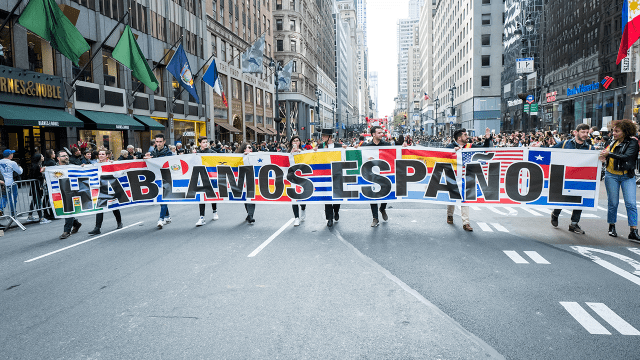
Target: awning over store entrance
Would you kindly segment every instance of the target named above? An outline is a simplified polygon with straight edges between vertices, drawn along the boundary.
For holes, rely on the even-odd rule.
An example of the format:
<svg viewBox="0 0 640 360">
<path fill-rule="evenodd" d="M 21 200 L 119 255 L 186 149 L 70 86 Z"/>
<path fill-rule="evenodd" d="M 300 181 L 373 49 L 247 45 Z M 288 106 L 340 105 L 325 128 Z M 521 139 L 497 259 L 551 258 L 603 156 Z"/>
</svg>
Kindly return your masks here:
<svg viewBox="0 0 640 360">
<path fill-rule="evenodd" d="M 145 126 L 140 123 L 129 116 L 122 114 L 84 110 L 75 110 L 80 114 L 80 118 L 91 127 L 94 127 L 99 130 L 145 130 Z"/>
<path fill-rule="evenodd" d="M 165 130 L 165 129 L 164 125 L 163 125 L 151 118 L 146 116 L 138 115 L 134 115 L 134 118 L 145 125 L 149 130 Z"/>
<path fill-rule="evenodd" d="M 270 131 L 267 129 L 263 127 L 259 126 L 258 125 L 258 129 L 262 131 L 263 134 L 268 135 L 272 135 Z"/>
<path fill-rule="evenodd" d="M 258 134 L 262 134 L 265 132 L 261 130 L 257 127 L 252 125 L 248 125 L 247 123 L 246 127 L 252 130 Z"/>
<path fill-rule="evenodd" d="M 217 125 L 218 125 L 223 128 L 232 133 L 241 133 L 241 131 L 230 124 L 224 121 L 217 121 L 217 120 L 213 122 Z"/>
<path fill-rule="evenodd" d="M 76 118 L 64 111 L 55 109 L 1 104 L 0 107 L 0 117 L 3 120 L 1 125 L 6 126 L 33 126 L 56 127 L 84 127 L 84 123 L 80 120 Z"/>
</svg>

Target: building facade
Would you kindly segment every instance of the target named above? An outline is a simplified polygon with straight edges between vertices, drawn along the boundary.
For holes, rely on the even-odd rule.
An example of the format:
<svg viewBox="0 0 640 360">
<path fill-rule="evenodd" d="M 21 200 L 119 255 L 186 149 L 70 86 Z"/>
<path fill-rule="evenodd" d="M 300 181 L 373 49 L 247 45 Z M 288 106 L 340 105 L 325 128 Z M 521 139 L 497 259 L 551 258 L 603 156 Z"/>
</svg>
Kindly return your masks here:
<svg viewBox="0 0 640 360">
<path fill-rule="evenodd" d="M 434 56 L 433 51 L 433 10 L 434 6 L 431 1 L 426 1 L 421 8 L 419 28 L 419 45 L 420 57 L 421 77 L 420 81 L 421 85 L 421 102 L 420 108 L 422 123 L 424 130 L 424 134 L 431 135 L 437 135 L 439 127 L 437 123 L 437 116 L 435 106 L 435 98 L 433 90 L 433 60 Z M 423 96 L 427 93 L 428 99 Z"/>
<path fill-rule="evenodd" d="M 493 0 L 484 0 L 480 2 L 464 0 L 459 2 L 447 1 L 439 1 L 434 9 L 434 49 L 433 72 L 434 82 L 434 96 L 440 99 L 440 105 L 443 109 L 448 108 L 448 117 L 446 123 L 448 133 L 455 127 L 465 128 L 472 134 L 482 134 L 487 126 L 498 133 L 500 129 L 501 107 L 501 93 L 503 10 L 502 2 Z"/>
</svg>

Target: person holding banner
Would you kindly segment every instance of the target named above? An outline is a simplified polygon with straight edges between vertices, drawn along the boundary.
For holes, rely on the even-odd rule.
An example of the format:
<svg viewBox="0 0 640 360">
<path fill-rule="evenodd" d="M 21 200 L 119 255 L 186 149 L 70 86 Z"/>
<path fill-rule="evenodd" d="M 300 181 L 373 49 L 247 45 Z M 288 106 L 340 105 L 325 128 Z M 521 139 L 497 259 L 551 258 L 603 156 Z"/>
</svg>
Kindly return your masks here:
<svg viewBox="0 0 640 360">
<path fill-rule="evenodd" d="M 574 138 L 558 142 L 553 148 L 586 150 L 594 150 L 593 146 L 586 141 L 589 139 L 589 125 L 582 123 L 576 127 Z M 568 230 L 578 234 L 585 234 L 584 230 L 582 230 L 578 224 L 581 217 L 582 210 L 573 210 L 571 218 L 571 223 Z M 551 223 L 554 227 L 558 227 L 558 220 L 561 210 L 562 209 L 556 209 L 552 212 L 551 219 Z M 637 142 L 636 144 L 636 150 L 637 148 Z"/>
<path fill-rule="evenodd" d="M 159 133 L 155 135 L 155 144 L 151 152 L 149 152 L 145 155 L 144 159 L 156 158 L 170 156 L 174 155 L 166 144 L 165 138 L 163 133 Z M 169 214 L 168 206 L 166 204 L 162 204 L 161 207 L 160 216 L 157 225 L 158 229 L 162 229 L 164 225 L 171 223 L 171 218 Z"/>
<path fill-rule="evenodd" d="M 607 221 L 609 225 L 609 229 L 608 234 L 613 237 L 617 237 L 615 226 L 617 218 L 617 210 L 619 202 L 619 191 L 622 189 L 630 230 L 628 238 L 630 241 L 640 243 L 640 236 L 637 229 L 637 211 L 635 177 L 635 168 L 639 150 L 638 141 L 635 137 L 636 133 L 636 126 L 629 120 L 617 120 L 612 122 L 612 132 L 613 142 L 600 152 L 600 160 L 605 162 L 606 171 L 604 180 L 608 199 L 608 208 Z"/>
<path fill-rule="evenodd" d="M 75 217 L 69 217 L 65 219 L 63 234 L 58 238 L 62 239 L 66 239 L 71 235 L 77 233 L 79 229 L 82 225 L 81 223 L 77 221 Z M 58 159 L 59 163 L 58 165 L 62 166 L 66 166 L 70 164 L 69 155 L 65 150 L 60 150 L 58 154 Z"/>
<path fill-rule="evenodd" d="M 206 136 L 198 138 L 200 146 L 196 149 L 193 150 L 198 153 L 217 153 L 209 147 L 209 142 Z M 200 203 L 199 206 L 200 217 L 197 223 L 196 222 L 196 227 L 201 226 L 206 224 L 205 217 L 205 212 L 206 208 L 205 204 Z M 217 204 L 212 202 L 213 218 L 214 221 L 219 219 L 217 212 Z"/>
<path fill-rule="evenodd" d="M 96 214 L 96 221 L 95 228 L 87 234 L 92 235 L 97 235 L 101 233 L 100 230 L 103 222 L 104 214 L 103 212 Z M 110 163 L 111 151 L 103 148 L 98 151 L 98 163 Z M 113 213 L 116 219 L 117 225 L 117 229 L 123 228 L 122 218 L 119 209 L 114 209 Z"/>
<path fill-rule="evenodd" d="M 301 220 L 304 221 L 306 217 L 305 211 L 307 206 L 305 204 L 300 205 L 294 204 L 296 205 L 292 205 L 292 208 L 295 219 L 294 220 L 294 226 L 299 226 Z M 301 143 L 300 137 L 297 135 L 293 135 L 289 142 L 289 152 L 293 155 L 302 152 Z M 300 212 L 301 209 L 301 214 Z"/>
<path fill-rule="evenodd" d="M 338 147 L 347 148 L 347 146 L 340 142 L 335 143 L 333 139 L 334 133 L 332 128 L 323 128 L 321 131 L 322 142 L 317 144 L 316 148 L 314 148 L 314 152 L 318 149 L 332 149 Z M 336 223 L 339 219 L 339 214 L 340 204 L 325 204 L 325 215 L 327 222 L 327 227 L 332 227 L 335 220 Z"/>
<path fill-rule="evenodd" d="M 485 135 L 485 139 L 482 145 L 475 144 L 469 141 L 469 137 L 465 128 L 454 131 L 453 137 L 454 141 L 447 145 L 447 148 L 452 148 L 456 151 L 461 149 L 476 148 L 488 148 L 492 146 L 492 135 L 490 129 L 486 127 Z M 469 215 L 469 206 L 461 206 L 461 216 L 463 224 L 463 229 L 472 233 L 473 229 L 470 224 Z M 453 224 L 453 216 L 455 209 L 455 205 L 447 205 L 447 224 Z"/>
<path fill-rule="evenodd" d="M 247 216 L 245 220 L 250 224 L 253 225 L 255 222 L 254 216 L 256 204 L 251 204 L 245 203 L 244 205 L 248 215 Z M 236 153 L 240 153 L 244 154 L 245 157 L 253 151 L 251 144 L 246 142 L 244 142 L 237 148 Z M 246 160 L 245 163 L 247 163 Z"/>
<path fill-rule="evenodd" d="M 363 144 L 362 146 L 393 146 L 390 143 L 383 141 L 384 133 L 383 129 L 379 126 L 371 126 L 370 133 L 372 137 L 372 142 Z M 386 210 L 387 203 L 382 203 L 378 209 L 378 203 L 371 203 L 370 206 L 372 212 L 373 218 L 372 222 L 371 227 L 376 227 L 379 225 L 378 210 L 382 216 L 383 220 L 386 221 L 388 220 L 388 216 Z"/>
</svg>

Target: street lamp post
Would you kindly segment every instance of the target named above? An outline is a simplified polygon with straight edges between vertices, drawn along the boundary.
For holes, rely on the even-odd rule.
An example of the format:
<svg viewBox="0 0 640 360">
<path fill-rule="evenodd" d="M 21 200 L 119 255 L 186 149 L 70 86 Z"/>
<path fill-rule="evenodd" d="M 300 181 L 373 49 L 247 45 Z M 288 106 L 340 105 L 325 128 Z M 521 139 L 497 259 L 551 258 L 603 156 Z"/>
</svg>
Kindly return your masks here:
<svg viewBox="0 0 640 360">
<path fill-rule="evenodd" d="M 274 82 L 275 86 L 275 113 L 274 120 L 276 123 L 276 131 L 277 129 L 276 140 L 279 145 L 281 138 L 280 134 L 281 130 L 280 129 L 280 125 L 282 120 L 280 117 L 280 113 L 278 95 L 279 77 L 278 72 L 282 69 L 280 64 L 271 59 L 269 66 L 274 68 L 274 72 L 273 72 L 275 80 Z"/>
<path fill-rule="evenodd" d="M 438 114 L 439 98 L 436 98 L 435 101 L 435 133 L 439 132 L 438 131 Z"/>
<path fill-rule="evenodd" d="M 457 88 L 454 84 L 449 90 L 451 94 L 450 98 L 451 100 L 451 116 L 455 116 L 454 103 L 454 95 L 455 91 Z M 451 136 L 453 136 L 453 124 L 450 124 L 450 128 Z"/>
<path fill-rule="evenodd" d="M 317 99 L 317 107 L 316 116 L 317 120 L 313 122 L 317 123 L 315 124 L 320 124 L 320 103 L 319 101 L 320 97 L 322 94 L 321 90 L 317 87 L 315 92 Z M 315 126 L 317 125 L 314 125 L 314 129 L 315 131 Z"/>
</svg>

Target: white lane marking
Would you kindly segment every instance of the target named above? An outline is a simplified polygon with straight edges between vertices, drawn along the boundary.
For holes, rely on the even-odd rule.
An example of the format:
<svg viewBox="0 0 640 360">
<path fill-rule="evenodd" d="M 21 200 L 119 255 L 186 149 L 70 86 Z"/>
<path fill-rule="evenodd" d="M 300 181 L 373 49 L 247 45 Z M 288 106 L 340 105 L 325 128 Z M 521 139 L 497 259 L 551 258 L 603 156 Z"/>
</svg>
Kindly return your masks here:
<svg viewBox="0 0 640 360">
<path fill-rule="evenodd" d="M 545 208 L 537 208 L 537 210 L 547 214 L 552 214 L 552 210 Z"/>
<path fill-rule="evenodd" d="M 604 260 L 599 259 L 601 260 L 594 260 L 595 263 L 613 272 L 634 283 L 640 286 L 640 278 L 614 265 Z"/>
<path fill-rule="evenodd" d="M 490 226 L 483 222 L 477 222 L 478 225 L 483 231 L 488 232 L 493 232 L 493 231 Z"/>
<path fill-rule="evenodd" d="M 598 209 L 603 211 L 608 212 L 608 209 L 604 208 L 600 206 L 597 206 Z M 617 215 L 623 218 L 627 218 L 628 217 L 620 213 L 617 213 Z"/>
<path fill-rule="evenodd" d="M 638 255 L 640 255 L 640 249 L 638 248 L 634 248 L 628 247 L 630 248 L 626 248 L 630 251 Z"/>
<path fill-rule="evenodd" d="M 488 207 L 489 210 L 497 214 L 505 216 L 508 216 L 508 214 L 501 211 L 496 208 L 492 207 Z"/>
<path fill-rule="evenodd" d="M 529 264 L 529 262 L 521 256 L 515 251 L 502 251 L 517 264 Z"/>
<path fill-rule="evenodd" d="M 292 224 L 295 219 L 296 218 L 291 218 L 291 219 L 272 235 L 264 242 L 250 254 L 249 253 L 248 257 L 253 257 L 256 255 L 263 249 L 281 233 L 289 226 Z"/>
<path fill-rule="evenodd" d="M 478 346 L 485 352 L 489 358 L 504 359 L 505 357 L 498 352 L 483 340 L 467 330 L 461 325 L 415 290 L 394 275 L 389 271 L 354 247 L 353 245 L 343 238 L 338 230 L 334 228 L 333 233 L 347 248 L 352 250 L 356 255 L 401 288 L 406 292 L 414 297 L 428 308 L 435 315 L 436 319 L 444 322 L 453 325 L 453 331 L 463 336 Z"/>
<path fill-rule="evenodd" d="M 470 206 L 470 208 L 474 210 L 481 211 L 481 208 L 477 206 Z"/>
<path fill-rule="evenodd" d="M 507 229 L 498 223 L 491 223 L 491 225 L 493 225 L 496 229 L 497 230 L 501 232 L 510 232 Z"/>
<path fill-rule="evenodd" d="M 559 302 L 567 311 L 572 316 L 591 334 L 608 335 L 612 334 L 605 328 L 594 318 L 585 311 L 578 303 L 574 302 Z"/>
<path fill-rule="evenodd" d="M 571 214 L 573 213 L 565 209 L 564 210 L 563 208 L 562 213 L 565 213 L 569 215 L 573 215 Z"/>
<path fill-rule="evenodd" d="M 602 303 L 593 303 L 587 302 L 586 304 L 592 309 L 604 320 L 617 330 L 620 334 L 625 335 L 629 335 L 640 336 L 640 332 L 623 319 L 613 311 L 609 307 Z"/>
<path fill-rule="evenodd" d="M 593 261 L 597 264 L 633 282 L 640 286 L 640 263 L 634 259 L 621 254 L 610 251 L 594 248 L 579 246 L 570 246 L 577 252 Z M 636 270 L 632 274 L 602 259 L 593 253 L 599 253 L 613 257 L 625 262 L 630 265 Z"/>
<path fill-rule="evenodd" d="M 124 230 L 130 227 L 138 225 L 143 223 L 143 221 L 139 221 L 141 222 L 138 222 L 110 232 L 96 236 L 84 241 L 74 244 L 58 250 L 49 253 L 24 261 L 26 263 L 32 262 L 48 256 L 74 247 L 97 239 L 117 232 Z"/>
<path fill-rule="evenodd" d="M 510 207 L 505 207 L 505 209 L 507 209 L 509 213 L 508 215 L 511 216 L 517 216 L 518 212 L 514 208 Z"/>
<path fill-rule="evenodd" d="M 595 214 L 587 213 L 583 212 L 581 215 L 581 218 L 599 218 L 599 216 Z"/>
<path fill-rule="evenodd" d="M 535 216 L 543 216 L 543 215 L 531 209 L 525 207 L 521 207 L 522 210 L 526 211 Z"/>
<path fill-rule="evenodd" d="M 528 256 L 535 262 L 538 264 L 550 264 L 549 262 L 535 251 L 524 251 L 524 253 Z"/>
</svg>

